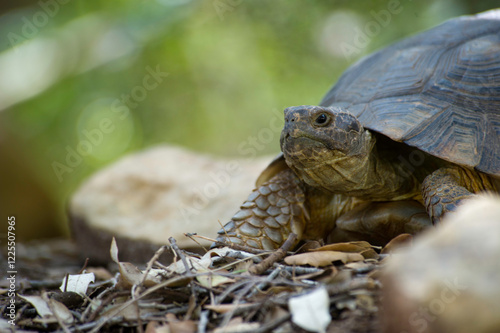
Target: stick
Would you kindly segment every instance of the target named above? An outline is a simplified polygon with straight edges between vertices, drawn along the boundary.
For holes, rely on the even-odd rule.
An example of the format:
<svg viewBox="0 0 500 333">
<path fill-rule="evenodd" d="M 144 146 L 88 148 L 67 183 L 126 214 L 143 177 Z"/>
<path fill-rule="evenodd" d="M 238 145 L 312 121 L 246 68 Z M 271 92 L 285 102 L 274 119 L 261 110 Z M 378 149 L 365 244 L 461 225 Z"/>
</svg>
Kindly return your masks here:
<svg viewBox="0 0 500 333">
<path fill-rule="evenodd" d="M 258 264 L 254 264 L 249 267 L 248 271 L 252 274 L 256 275 L 260 275 L 272 266 L 276 262 L 282 259 L 286 256 L 287 252 L 294 244 L 297 238 L 297 235 L 293 233 L 290 233 L 287 239 L 277 251 L 272 253 L 271 255 Z"/>
<path fill-rule="evenodd" d="M 185 256 L 176 243 L 176 240 L 172 237 L 171 237 L 168 239 L 171 245 L 172 249 L 176 255 L 180 257 L 186 270 L 186 272 L 188 275 L 191 271 Z"/>
</svg>

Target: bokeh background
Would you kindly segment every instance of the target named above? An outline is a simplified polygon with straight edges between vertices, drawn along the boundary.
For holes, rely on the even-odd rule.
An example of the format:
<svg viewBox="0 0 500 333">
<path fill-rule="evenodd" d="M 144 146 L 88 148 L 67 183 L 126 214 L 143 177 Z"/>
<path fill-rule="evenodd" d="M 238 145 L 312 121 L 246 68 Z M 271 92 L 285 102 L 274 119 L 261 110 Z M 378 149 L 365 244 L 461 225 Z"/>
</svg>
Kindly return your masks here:
<svg viewBox="0 0 500 333">
<path fill-rule="evenodd" d="M 165 142 L 216 155 L 242 157 L 241 143 L 268 125 L 272 115 L 291 105 L 316 104 L 349 65 L 370 52 L 459 15 L 477 13 L 494 7 L 497 1 L 449 0 L 264 1 L 220 0 L 199 1 L 181 0 L 92 0 L 1 1 L 0 17 L 0 201 L 2 225 L 6 225 L 8 215 L 16 215 L 18 240 L 23 240 L 68 235 L 65 211 L 68 198 L 83 180 L 97 170 L 126 154 Z M 278 137 L 270 143 L 258 147 L 259 155 L 279 152 Z M 5 236 L 5 230 L 0 230 L 0 242 Z"/>
</svg>

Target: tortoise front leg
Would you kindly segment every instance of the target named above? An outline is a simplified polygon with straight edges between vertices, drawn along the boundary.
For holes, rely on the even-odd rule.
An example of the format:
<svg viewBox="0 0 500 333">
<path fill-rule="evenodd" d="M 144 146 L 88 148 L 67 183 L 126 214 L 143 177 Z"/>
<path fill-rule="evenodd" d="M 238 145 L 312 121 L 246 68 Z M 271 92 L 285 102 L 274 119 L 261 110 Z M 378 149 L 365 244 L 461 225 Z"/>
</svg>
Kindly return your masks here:
<svg viewBox="0 0 500 333">
<path fill-rule="evenodd" d="M 403 233 L 416 234 L 432 225 L 428 215 L 422 204 L 414 200 L 402 200 L 400 201 L 376 202 L 367 202 L 360 204 L 338 218 L 336 224 L 336 228 L 328 235 L 327 243 L 331 243 L 361 240 L 367 241 L 374 245 L 384 245 L 398 235 Z"/>
<path fill-rule="evenodd" d="M 456 166 L 450 167 L 440 168 L 425 178 L 422 184 L 422 197 L 428 213 L 434 223 L 438 222 L 447 212 L 455 210 L 458 205 L 464 200 L 473 197 L 475 193 L 487 190 L 493 190 L 494 188 L 488 176 L 471 170 Z"/>
<path fill-rule="evenodd" d="M 291 232 L 297 234 L 299 240 L 301 239 L 308 217 L 304 204 L 305 197 L 296 176 L 289 168 L 278 173 L 253 191 L 241 206 L 239 210 L 218 234 L 217 241 L 224 241 L 259 249 L 271 250 L 279 248 Z"/>
</svg>

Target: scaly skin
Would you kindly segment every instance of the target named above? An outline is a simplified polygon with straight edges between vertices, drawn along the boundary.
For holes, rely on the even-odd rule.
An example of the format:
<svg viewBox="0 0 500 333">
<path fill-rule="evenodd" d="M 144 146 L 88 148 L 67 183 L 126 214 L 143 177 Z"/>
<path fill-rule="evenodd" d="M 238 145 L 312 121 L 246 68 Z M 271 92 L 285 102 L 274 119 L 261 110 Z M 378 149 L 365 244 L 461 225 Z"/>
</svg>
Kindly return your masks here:
<svg viewBox="0 0 500 333">
<path fill-rule="evenodd" d="M 283 243 L 291 232 L 297 234 L 299 239 L 302 237 L 305 225 L 309 222 L 308 213 L 304 206 L 305 196 L 298 179 L 291 170 L 287 169 L 282 171 L 254 190 L 240 207 L 240 209 L 219 233 L 218 240 L 226 240 L 239 245 L 245 245 L 253 248 L 264 249 L 276 249 Z"/>
<path fill-rule="evenodd" d="M 448 212 L 452 211 L 465 200 L 474 196 L 474 194 L 484 191 L 496 191 L 495 187 L 489 177 L 483 174 L 457 166 L 450 166 L 452 167 L 440 168 L 434 172 L 425 179 L 422 185 L 422 196 L 429 215 L 434 223 L 438 222 Z"/>
</svg>

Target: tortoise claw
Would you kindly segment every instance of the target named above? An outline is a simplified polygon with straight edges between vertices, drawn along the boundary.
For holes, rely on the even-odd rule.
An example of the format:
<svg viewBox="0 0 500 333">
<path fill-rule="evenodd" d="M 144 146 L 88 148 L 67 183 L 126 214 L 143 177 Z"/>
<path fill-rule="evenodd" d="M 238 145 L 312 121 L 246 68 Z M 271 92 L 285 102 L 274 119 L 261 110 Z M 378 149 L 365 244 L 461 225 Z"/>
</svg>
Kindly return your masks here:
<svg viewBox="0 0 500 333">
<path fill-rule="evenodd" d="M 465 186 L 464 177 L 467 173 L 458 168 L 443 168 L 438 170 L 426 177 L 422 185 L 422 194 L 427 211 L 434 224 L 438 223 L 448 212 L 455 211 L 458 206 L 464 201 L 475 196 L 475 194 L 469 191 Z"/>
</svg>

